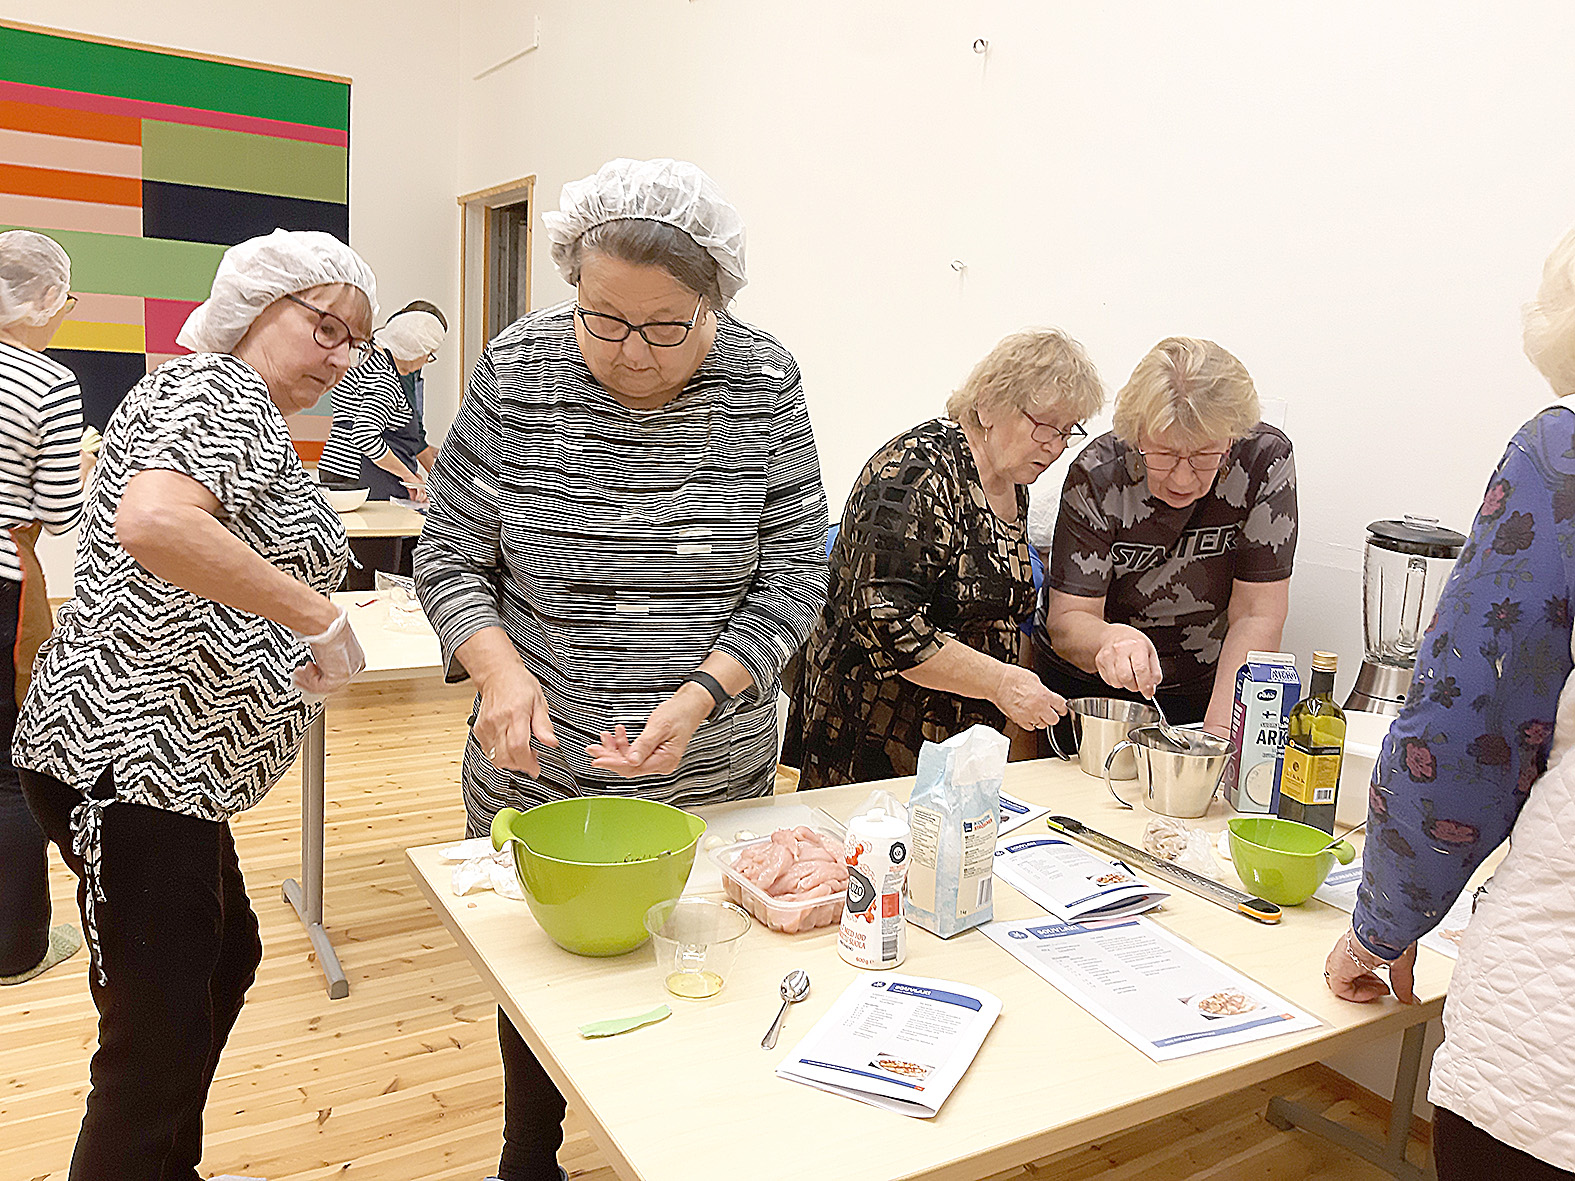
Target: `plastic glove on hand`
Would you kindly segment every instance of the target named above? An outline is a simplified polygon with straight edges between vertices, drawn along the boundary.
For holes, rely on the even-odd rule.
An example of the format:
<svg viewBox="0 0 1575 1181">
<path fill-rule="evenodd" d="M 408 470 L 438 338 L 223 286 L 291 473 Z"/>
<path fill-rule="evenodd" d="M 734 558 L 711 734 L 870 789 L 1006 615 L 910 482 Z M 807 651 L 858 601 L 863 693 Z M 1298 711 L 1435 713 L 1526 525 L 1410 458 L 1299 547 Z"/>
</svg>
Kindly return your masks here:
<svg viewBox="0 0 1575 1181">
<path fill-rule="evenodd" d="M 299 637 L 307 644 L 312 656 L 311 662 L 296 669 L 291 678 L 309 704 L 321 701 L 330 693 L 342 687 L 366 667 L 365 656 L 352 628 L 345 610 L 340 608 L 333 623 L 320 635 Z"/>
</svg>

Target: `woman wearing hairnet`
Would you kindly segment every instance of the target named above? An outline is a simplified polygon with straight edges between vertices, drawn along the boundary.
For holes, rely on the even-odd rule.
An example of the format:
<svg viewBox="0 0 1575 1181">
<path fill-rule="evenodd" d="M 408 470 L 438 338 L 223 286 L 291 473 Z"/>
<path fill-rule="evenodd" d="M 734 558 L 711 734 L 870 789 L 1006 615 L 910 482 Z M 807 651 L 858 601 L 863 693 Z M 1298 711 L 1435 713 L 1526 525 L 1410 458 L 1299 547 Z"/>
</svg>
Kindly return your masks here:
<svg viewBox="0 0 1575 1181">
<path fill-rule="evenodd" d="M 70 925 L 51 926 L 47 842 L 27 806 L 10 753 L 18 708 L 31 677 L 33 658 L 51 626 L 43 573 L 32 548 L 41 528 L 57 534 L 73 526 L 81 512 L 82 485 L 91 459 L 82 450 L 81 390 L 73 373 L 42 353 L 71 308 L 69 256 L 52 238 L 29 230 L 0 232 L 0 404 L 6 409 L 0 421 L 0 984 L 22 983 L 69 957 L 82 945 L 79 931 Z"/>
<path fill-rule="evenodd" d="M 471 836 L 488 832 L 494 813 L 579 794 L 632 795 L 687 806 L 769 794 L 775 774 L 779 669 L 804 639 L 824 600 L 826 504 L 798 370 L 792 357 L 774 338 L 731 317 L 726 306 L 744 282 L 742 219 L 702 171 L 684 162 L 617 160 L 563 190 L 560 211 L 544 218 L 558 270 L 577 290 L 576 300 L 523 317 L 493 340 L 475 366 L 466 397 L 430 478 L 431 508 L 414 560 L 418 590 L 455 679 L 470 674 L 480 691 L 461 776 Z M 505 1138 L 501 1181 L 556 1179 L 564 1101 L 502 1013 L 499 1033 L 505 1068 Z"/>
<path fill-rule="evenodd" d="M 156 1181 L 197 1177 L 204 1103 L 220 1055 L 261 957 L 258 927 L 242 879 L 227 819 L 256 803 L 289 768 L 321 696 L 345 684 L 365 663 L 345 615 L 325 596 L 339 581 L 347 556 L 345 529 L 300 465 L 283 416 L 313 405 L 365 351 L 375 308 L 375 278 L 360 257 L 327 233 L 278 231 L 226 251 L 207 301 L 193 312 L 177 339 L 195 353 L 169 361 L 131 390 L 110 419 L 81 532 L 75 590 L 42 650 L 17 729 L 15 756 L 32 813 L 80 879 L 78 894 L 92 958 L 89 984 L 101 1018 L 90 1093 L 71 1168 L 72 1181 Z"/>
<path fill-rule="evenodd" d="M 425 440 L 416 403 L 420 372 L 446 338 L 446 323 L 436 306 L 419 300 L 394 314 L 374 335 L 375 347 L 366 363 L 353 368 L 331 393 L 334 405 L 333 425 L 318 465 L 320 475 L 362 482 L 370 489 L 369 499 L 411 498 L 425 501 L 425 472 L 435 459 L 435 453 Z"/>
</svg>

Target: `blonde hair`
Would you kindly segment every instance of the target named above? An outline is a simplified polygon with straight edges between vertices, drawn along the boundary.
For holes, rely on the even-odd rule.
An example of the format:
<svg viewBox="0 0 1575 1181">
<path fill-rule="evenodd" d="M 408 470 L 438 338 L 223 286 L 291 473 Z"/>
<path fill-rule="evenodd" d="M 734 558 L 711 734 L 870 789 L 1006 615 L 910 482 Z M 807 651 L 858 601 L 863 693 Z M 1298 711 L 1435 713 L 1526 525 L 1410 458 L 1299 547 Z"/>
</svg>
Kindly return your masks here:
<svg viewBox="0 0 1575 1181">
<path fill-rule="evenodd" d="M 1138 446 L 1141 439 L 1166 434 L 1170 441 L 1184 445 L 1201 445 L 1222 439 L 1239 440 L 1261 420 L 1261 408 L 1255 386 L 1245 367 L 1234 355 L 1212 341 L 1174 336 L 1161 341 L 1139 362 L 1125 386 L 1117 393 L 1113 421 L 1115 435 L 1130 446 Z"/>
<path fill-rule="evenodd" d="M 1560 396 L 1575 392 L 1575 230 L 1571 230 L 1557 245 L 1544 263 L 1542 277 L 1536 297 L 1523 308 L 1523 347 L 1527 357 Z"/>
<path fill-rule="evenodd" d="M 952 394 L 945 405 L 948 416 L 964 425 L 981 428 L 979 409 L 1014 409 L 1030 413 L 1064 411 L 1080 422 L 1099 412 L 1105 401 L 1104 386 L 1081 344 L 1058 329 L 1026 329 L 1005 337 L 974 368 L 961 387 Z"/>
</svg>

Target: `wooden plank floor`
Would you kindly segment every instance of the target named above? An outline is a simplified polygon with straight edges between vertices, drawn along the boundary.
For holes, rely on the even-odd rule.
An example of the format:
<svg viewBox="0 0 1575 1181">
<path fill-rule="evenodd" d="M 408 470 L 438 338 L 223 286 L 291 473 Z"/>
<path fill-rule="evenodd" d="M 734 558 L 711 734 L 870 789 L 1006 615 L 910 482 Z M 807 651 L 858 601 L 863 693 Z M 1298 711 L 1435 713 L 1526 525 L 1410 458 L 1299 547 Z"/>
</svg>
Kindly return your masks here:
<svg viewBox="0 0 1575 1181">
<path fill-rule="evenodd" d="M 457 789 L 459 755 L 471 693 L 463 688 L 390 685 L 353 689 L 329 709 L 327 924 L 352 986 L 349 999 L 328 1001 L 306 937 L 278 888 L 299 870 L 299 776 L 295 773 L 235 826 L 244 869 L 263 930 L 266 958 L 220 1067 L 207 1110 L 205 1173 L 233 1173 L 282 1181 L 479 1181 L 495 1168 L 501 1127 L 501 1078 L 492 999 L 424 902 L 402 865 L 403 848 L 459 837 L 464 820 Z M 1334 1116 L 1375 1133 L 1386 1116 L 1385 1105 L 1316 1066 L 999 1176 L 1006 1178 L 1255 1181 L 1379 1181 L 1385 1174 L 1302 1132 L 1279 1133 L 1260 1118 L 1271 1093 L 1335 1107 Z M 26 985 L 0 989 L 0 1181 L 64 1181 L 84 1098 L 95 1023 L 82 955 Z M 571 1112 L 562 1161 L 576 1179 L 614 1181 L 614 1175 Z M 56 921 L 75 920 L 74 882 L 54 857 Z"/>
</svg>

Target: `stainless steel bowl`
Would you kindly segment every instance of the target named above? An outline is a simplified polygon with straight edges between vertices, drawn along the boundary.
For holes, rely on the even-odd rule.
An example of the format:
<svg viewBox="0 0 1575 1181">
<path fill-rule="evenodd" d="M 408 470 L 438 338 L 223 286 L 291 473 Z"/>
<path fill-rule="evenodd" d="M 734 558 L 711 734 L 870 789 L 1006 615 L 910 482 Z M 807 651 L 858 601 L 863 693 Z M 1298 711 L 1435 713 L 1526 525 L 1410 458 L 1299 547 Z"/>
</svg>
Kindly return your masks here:
<svg viewBox="0 0 1575 1181">
<path fill-rule="evenodd" d="M 1132 729 L 1158 722 L 1158 713 L 1150 706 L 1136 702 L 1107 698 L 1084 697 L 1070 700 L 1068 704 L 1075 744 L 1075 756 L 1083 772 L 1098 779 L 1107 772 L 1112 779 L 1131 779 L 1137 776 L 1135 757 L 1129 752 L 1124 752 L 1111 764 L 1110 757 L 1117 747 L 1124 743 Z M 1050 732 L 1051 745 L 1057 756 L 1070 761 L 1074 755 L 1062 751 L 1056 741 L 1053 728 Z"/>
<path fill-rule="evenodd" d="M 1205 815 L 1231 761 L 1232 745 L 1230 741 L 1201 731 L 1185 731 L 1190 748 L 1179 752 L 1155 725 L 1134 728 L 1127 739 L 1118 744 L 1107 757 L 1105 779 L 1108 790 L 1123 807 L 1133 808 L 1133 802 L 1123 798 L 1115 791 L 1113 765 L 1123 753 L 1134 758 L 1139 791 L 1136 796 L 1152 812 L 1178 818 L 1197 818 Z"/>
</svg>

